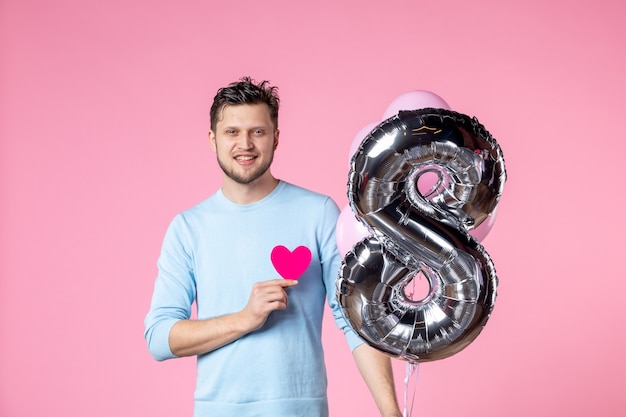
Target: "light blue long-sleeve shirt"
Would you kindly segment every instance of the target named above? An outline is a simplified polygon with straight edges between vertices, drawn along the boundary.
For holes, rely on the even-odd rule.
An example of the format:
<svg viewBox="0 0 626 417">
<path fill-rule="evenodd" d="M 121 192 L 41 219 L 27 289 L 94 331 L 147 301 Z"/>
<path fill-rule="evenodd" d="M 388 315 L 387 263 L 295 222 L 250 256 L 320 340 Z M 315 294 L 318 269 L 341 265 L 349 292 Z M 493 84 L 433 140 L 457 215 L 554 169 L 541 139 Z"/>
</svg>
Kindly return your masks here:
<svg viewBox="0 0 626 417">
<path fill-rule="evenodd" d="M 198 205 L 176 216 L 167 231 L 158 263 L 159 270 L 150 309 L 145 321 L 145 335 L 151 354 L 158 360 L 174 358 L 169 346 L 169 332 L 177 321 L 190 318 L 193 302 L 197 302 L 197 318 L 204 319 L 240 311 L 246 306 L 253 283 L 280 277 L 271 262 L 270 253 L 275 246 L 282 245 L 293 251 L 298 246 L 307 246 L 312 254 L 312 262 L 300 278 L 297 286 L 288 288 L 289 303 L 286 311 L 273 311 L 262 328 L 212 352 L 199 356 L 195 396 L 194 416 L 226 417 L 241 416 L 328 416 L 326 373 L 321 341 L 322 317 L 326 298 L 331 307 L 337 326 L 345 332 L 351 350 L 362 343 L 345 321 L 335 298 L 335 282 L 340 262 L 335 240 L 335 229 L 339 211 L 336 205 L 330 198 L 284 182 L 280 183 L 265 199 L 249 205 L 239 205 L 230 201 L 219 191 Z"/>
</svg>

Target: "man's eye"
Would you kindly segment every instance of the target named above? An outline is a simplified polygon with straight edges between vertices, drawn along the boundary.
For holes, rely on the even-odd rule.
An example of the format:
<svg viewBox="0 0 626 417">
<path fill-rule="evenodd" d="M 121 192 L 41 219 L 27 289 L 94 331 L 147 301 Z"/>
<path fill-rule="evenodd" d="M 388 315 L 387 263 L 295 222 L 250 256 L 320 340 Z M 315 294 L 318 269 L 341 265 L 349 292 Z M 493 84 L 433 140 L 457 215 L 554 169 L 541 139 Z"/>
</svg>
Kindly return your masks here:
<svg viewBox="0 0 626 417">
<path fill-rule="evenodd" d="M 266 132 L 263 130 L 256 130 L 254 133 L 257 135 L 262 135 Z"/>
</svg>

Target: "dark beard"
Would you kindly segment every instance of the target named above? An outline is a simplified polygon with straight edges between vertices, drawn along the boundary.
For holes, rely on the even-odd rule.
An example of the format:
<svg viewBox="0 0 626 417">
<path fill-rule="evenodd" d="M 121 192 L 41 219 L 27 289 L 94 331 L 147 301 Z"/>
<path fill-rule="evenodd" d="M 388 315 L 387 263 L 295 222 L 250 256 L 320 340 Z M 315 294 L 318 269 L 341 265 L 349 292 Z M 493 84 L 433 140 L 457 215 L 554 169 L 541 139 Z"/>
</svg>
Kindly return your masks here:
<svg viewBox="0 0 626 417">
<path fill-rule="evenodd" d="M 240 184 L 249 184 L 253 182 L 262 176 L 270 167 L 273 160 L 273 154 L 264 166 L 259 166 L 256 170 L 251 172 L 248 176 L 244 177 L 239 175 L 228 169 L 224 166 L 218 156 L 217 160 L 218 164 L 226 176 L 227 176 L 234 181 Z"/>
</svg>

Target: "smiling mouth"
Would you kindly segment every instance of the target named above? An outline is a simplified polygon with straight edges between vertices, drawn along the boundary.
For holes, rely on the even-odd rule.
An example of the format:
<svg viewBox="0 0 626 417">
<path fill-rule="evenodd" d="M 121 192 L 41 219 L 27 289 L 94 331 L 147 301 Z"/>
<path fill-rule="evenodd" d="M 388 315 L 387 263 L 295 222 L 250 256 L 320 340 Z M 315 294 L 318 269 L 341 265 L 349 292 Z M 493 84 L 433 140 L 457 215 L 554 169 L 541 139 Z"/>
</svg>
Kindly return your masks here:
<svg viewBox="0 0 626 417">
<path fill-rule="evenodd" d="M 257 155 L 240 155 L 235 157 L 235 161 L 239 164 L 244 166 L 251 165 L 253 161 L 257 158 Z"/>
<path fill-rule="evenodd" d="M 250 161 L 257 158 L 258 157 L 249 155 L 247 156 L 238 156 L 234 158 L 236 159 L 234 160 L 243 162 Z"/>
</svg>

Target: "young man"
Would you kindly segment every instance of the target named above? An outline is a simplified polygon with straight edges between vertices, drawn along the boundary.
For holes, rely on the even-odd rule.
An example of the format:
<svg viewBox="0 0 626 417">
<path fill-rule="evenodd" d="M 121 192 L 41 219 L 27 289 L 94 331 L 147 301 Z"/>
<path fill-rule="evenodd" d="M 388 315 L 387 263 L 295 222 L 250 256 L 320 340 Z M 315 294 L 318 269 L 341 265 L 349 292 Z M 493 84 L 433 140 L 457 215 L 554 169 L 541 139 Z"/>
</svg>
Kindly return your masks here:
<svg viewBox="0 0 626 417">
<path fill-rule="evenodd" d="M 145 321 L 145 335 L 151 354 L 158 360 L 187 356 L 198 356 L 194 415 L 215 417 L 282 416 L 324 417 L 328 415 L 326 374 L 321 339 L 322 317 L 325 298 L 329 303 L 337 324 L 345 333 L 358 367 L 384 417 L 400 417 L 389 359 L 357 338 L 342 316 L 334 295 L 336 278 L 340 261 L 335 242 L 335 227 L 339 210 L 330 198 L 279 180 L 272 175 L 270 167 L 279 142 L 278 115 L 279 100 L 276 90 L 265 81 L 258 84 L 246 77 L 218 91 L 211 109 L 211 130 L 208 137 L 223 173 L 223 187 L 205 201 L 175 217 L 167 231 L 158 264 L 159 269 L 150 310 Z M 279 278 L 269 256 L 276 246 L 284 246 L 291 250 L 303 245 L 311 251 L 312 261 L 297 281 Z M 190 320 L 193 301 L 197 304 L 197 320 Z"/>
</svg>

